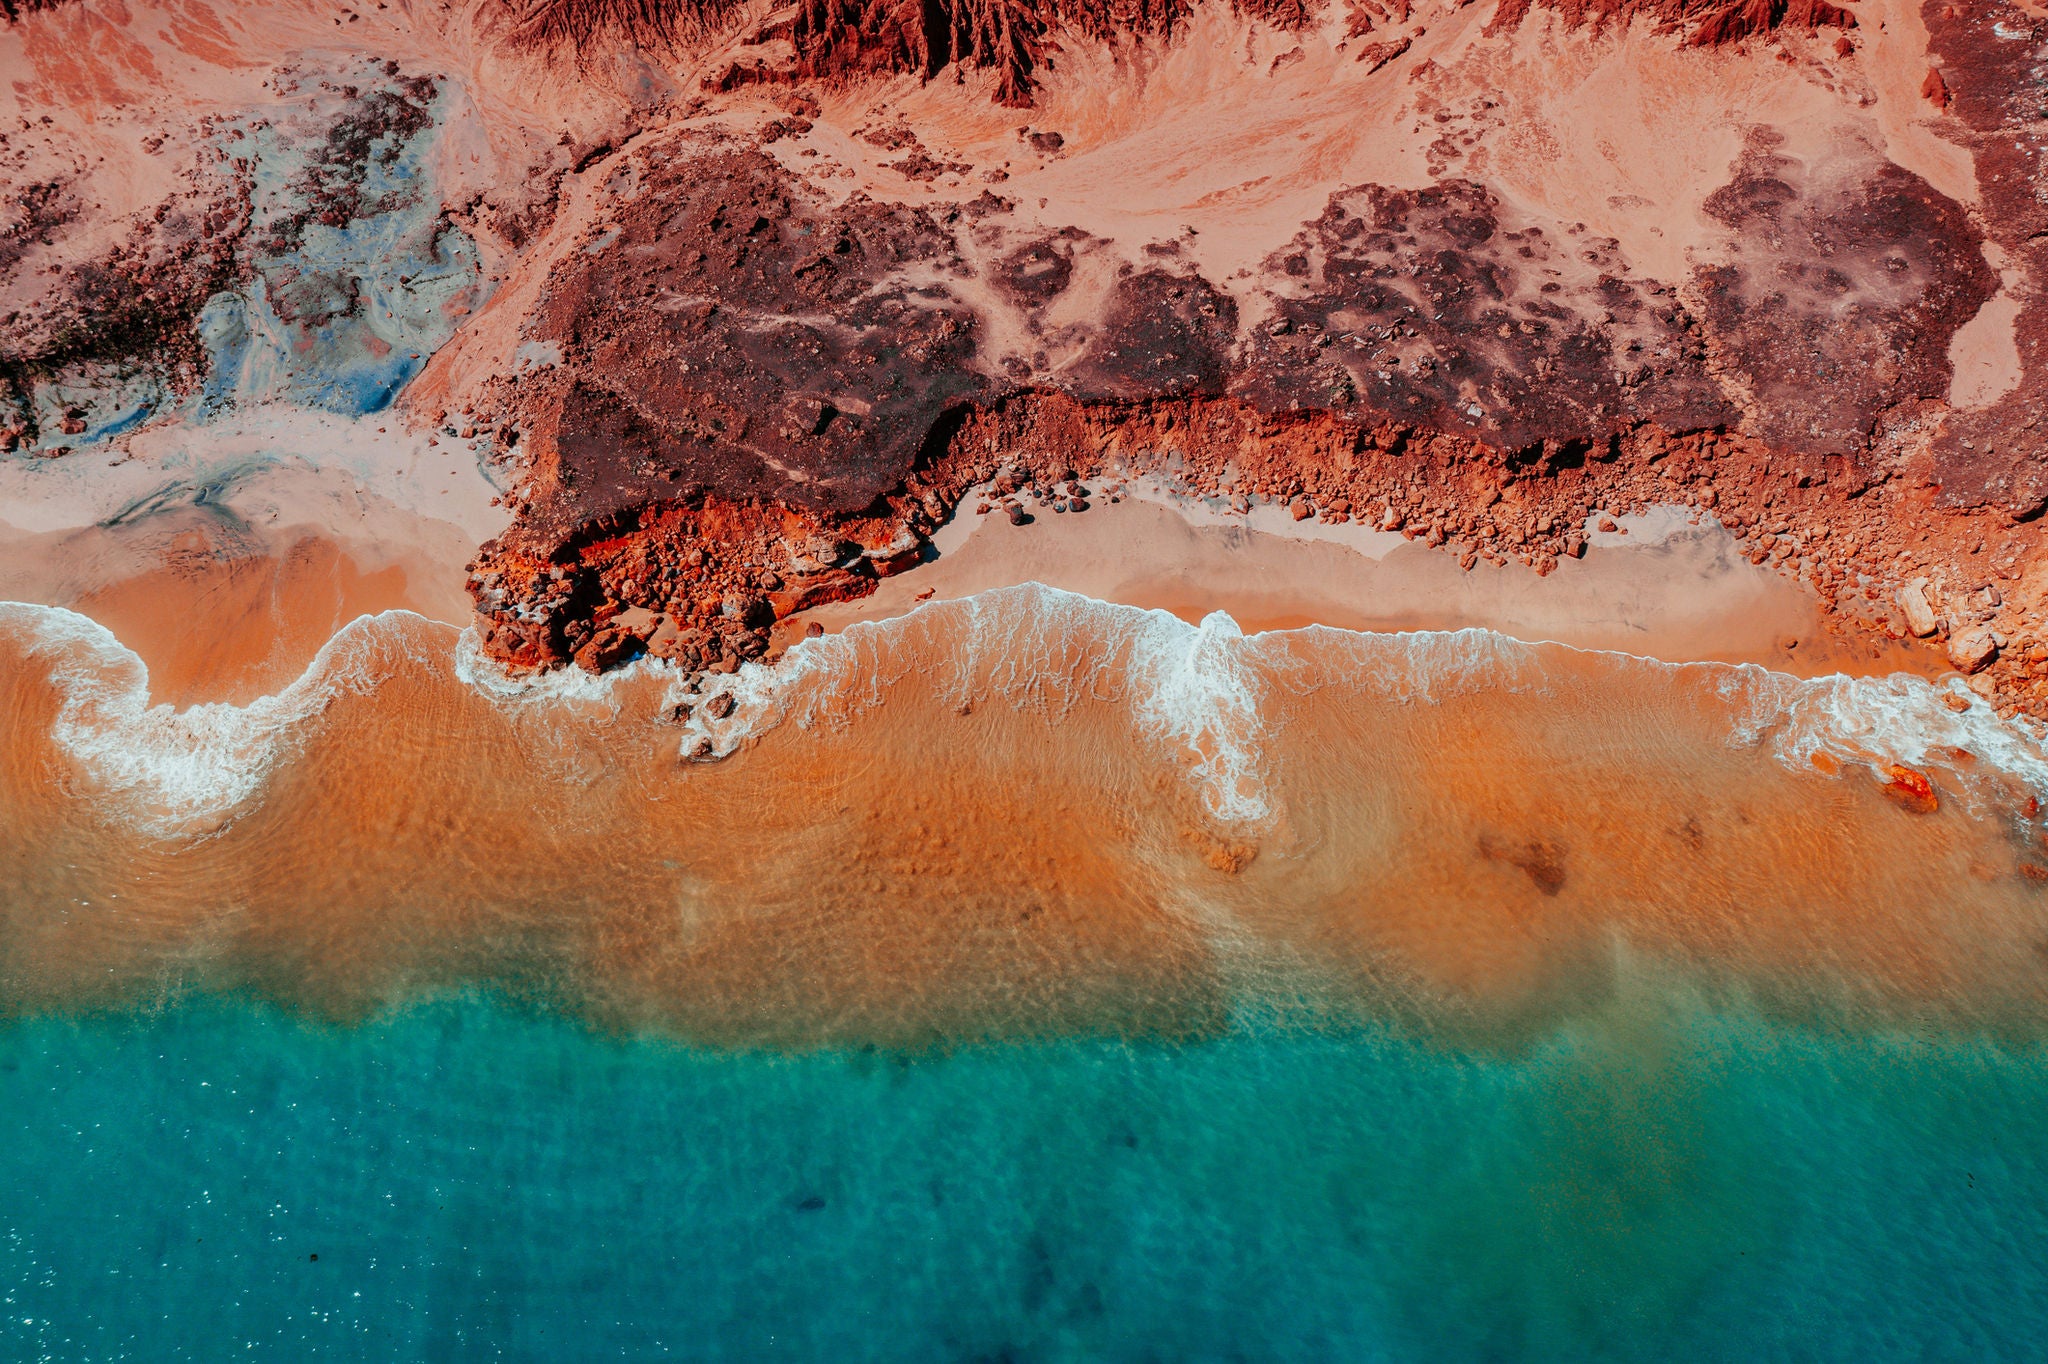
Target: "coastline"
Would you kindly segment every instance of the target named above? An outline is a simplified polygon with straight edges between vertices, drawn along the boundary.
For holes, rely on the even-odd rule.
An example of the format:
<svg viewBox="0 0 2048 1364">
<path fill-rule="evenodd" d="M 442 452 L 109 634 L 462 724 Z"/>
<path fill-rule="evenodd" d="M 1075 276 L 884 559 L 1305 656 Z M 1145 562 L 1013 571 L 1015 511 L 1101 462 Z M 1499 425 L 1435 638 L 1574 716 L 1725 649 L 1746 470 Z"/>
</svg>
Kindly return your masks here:
<svg viewBox="0 0 2048 1364">
<path fill-rule="evenodd" d="M 471 618 L 462 572 L 478 538 L 504 521 L 488 471 L 464 446 L 405 426 L 397 416 L 349 419 L 315 412 L 266 409 L 241 422 L 211 426 L 167 424 L 136 433 L 121 445 L 52 461 L 0 463 L 0 599 L 69 608 L 100 622 L 140 656 L 149 672 L 152 698 L 179 706 L 216 700 L 242 704 L 288 685 L 350 621 L 397 608 L 460 628 Z"/>
<path fill-rule="evenodd" d="M 1014 525 L 998 511 L 976 516 L 973 490 L 932 536 L 926 561 L 881 580 L 871 595 L 801 611 L 777 623 L 770 658 L 816 626 L 826 632 L 899 616 L 924 604 L 1032 582 L 1116 604 L 1165 610 L 1191 623 L 1222 610 L 1246 633 L 1319 625 L 1375 634 L 1482 627 L 1516 639 L 1684 662 L 1753 664 L 1801 678 L 1906 673 L 1933 680 L 1949 673 L 1938 654 L 1909 642 L 1831 628 L 1812 593 L 1777 572 L 1747 562 L 1740 542 L 1708 514 L 1672 505 L 1621 519 L 1613 533 L 1586 527 L 1587 552 L 1543 575 L 1518 561 L 1461 568 L 1454 556 L 1355 523 L 1295 522 L 1282 505 L 1234 512 L 1228 502 L 1144 478 L 1072 515 L 1039 509 L 1028 524 Z M 155 461 L 112 459 L 95 484 L 69 478 L 37 487 L 16 474 L 10 526 L 0 526 L 0 598 L 76 610 L 100 622 L 146 663 L 154 701 L 244 703 L 290 682 L 337 631 L 355 619 L 398 608 L 460 628 L 470 622 L 467 596 L 459 588 L 470 527 L 427 512 L 426 498 L 461 497 L 449 510 L 469 523 L 493 513 L 483 472 L 457 466 L 443 473 L 456 493 L 421 492 L 418 437 L 382 438 L 345 468 L 331 456 L 251 458 L 241 443 L 195 436 L 182 476 Z"/>
<path fill-rule="evenodd" d="M 1164 609 L 1192 623 L 1221 609 L 1247 633 L 1314 625 L 1378 633 L 1483 627 L 1523 641 L 1633 654 L 1671 662 L 1754 664 L 1800 677 L 1908 673 L 1932 679 L 1950 672 L 1933 652 L 1900 641 L 1830 630 L 1812 593 L 1773 571 L 1747 563 L 1738 541 L 1713 519 L 1672 506 L 1620 520 L 1614 533 L 1590 528 L 1587 553 L 1545 575 L 1514 561 L 1462 570 L 1456 559 L 1387 531 L 1292 519 L 1283 506 L 1263 505 L 1232 514 L 1227 500 L 1178 492 L 1157 481 L 1138 481 L 1118 503 L 1098 498 L 1081 514 L 1036 513 L 1030 525 L 1013 525 L 998 512 L 977 516 L 972 493 L 933 536 L 931 560 L 882 581 L 869 597 L 817 607 L 780 623 L 778 643 L 800 637 L 812 621 L 834 633 L 857 621 L 888 619 L 921 604 L 1032 582 L 1124 605 Z"/>
</svg>

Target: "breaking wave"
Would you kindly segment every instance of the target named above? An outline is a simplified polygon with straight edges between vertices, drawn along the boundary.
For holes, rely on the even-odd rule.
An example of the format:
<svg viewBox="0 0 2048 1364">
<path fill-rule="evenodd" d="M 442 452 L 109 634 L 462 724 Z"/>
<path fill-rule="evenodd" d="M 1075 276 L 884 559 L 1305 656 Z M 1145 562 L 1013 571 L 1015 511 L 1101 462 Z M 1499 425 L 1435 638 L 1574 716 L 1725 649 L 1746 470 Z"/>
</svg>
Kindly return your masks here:
<svg viewBox="0 0 2048 1364">
<path fill-rule="evenodd" d="M 1915 676 L 1798 678 L 1749 664 L 1673 663 L 1632 655 L 1526 641 L 1483 628 L 1377 634 L 1323 626 L 1247 635 L 1222 611 L 1192 625 L 1168 612 L 1113 604 L 1035 583 L 927 605 L 894 620 L 856 623 L 840 634 L 800 642 L 775 666 L 747 664 L 731 677 L 706 679 L 699 696 L 678 676 L 666 700 L 693 705 L 682 748 L 721 758 L 780 725 L 842 725 L 913 680 L 957 707 L 1000 700 L 1058 723 L 1079 698 L 1124 704 L 1137 733 L 1186 766 L 1211 814 L 1226 822 L 1255 824 L 1272 813 L 1264 768 L 1270 693 L 1275 687 L 1299 696 L 1341 683 L 1390 703 L 1431 705 L 1484 692 L 1539 695 L 1566 682 L 1559 659 L 1596 660 L 1615 677 L 1664 678 L 1673 686 L 1708 685 L 1728 707 L 1728 743 L 1745 747 L 1767 742 L 1780 762 L 1804 770 L 1821 752 L 1844 764 L 1957 767 L 1959 761 L 1994 768 L 2048 799 L 2048 763 L 2040 744 L 2004 722 L 1959 684 L 1944 687 Z M 702 703 L 722 693 L 734 704 L 722 717 Z M 1961 712 L 1950 707 L 1951 695 L 1970 702 Z"/>
<path fill-rule="evenodd" d="M 1485 629 L 1371 635 L 1323 626 L 1247 635 L 1221 611 L 1193 625 L 1175 616 L 1029 584 L 923 606 L 906 615 L 799 642 L 779 661 L 691 681 L 668 664 L 648 659 L 598 678 L 573 669 L 516 677 L 482 656 L 475 636 L 400 610 L 359 618 L 335 634 L 291 685 L 243 705 L 153 703 L 145 663 L 95 620 L 63 608 L 0 602 L 0 637 L 12 638 L 24 662 L 41 665 L 62 699 L 48 735 L 65 758 L 67 788 L 154 837 L 173 839 L 212 831 L 255 798 L 303 725 L 343 695 L 367 696 L 396 675 L 446 679 L 502 710 L 581 730 L 632 721 L 627 697 L 660 689 L 662 706 L 690 706 L 678 743 L 681 754 L 720 759 L 781 727 L 843 729 L 907 688 L 959 711 L 999 703 L 1058 727 L 1081 705 L 1116 708 L 1134 738 L 1183 772 L 1212 818 L 1252 828 L 1274 816 L 1269 752 L 1276 701 L 1341 686 L 1377 703 L 1427 706 L 1485 692 L 1539 696 L 1558 687 L 1596 684 L 1706 689 L 1725 707 L 1728 744 L 1764 746 L 1785 765 L 1807 769 L 1821 753 L 1840 763 L 1953 769 L 1964 791 L 1989 770 L 2048 798 L 2048 763 L 2039 744 L 1977 702 L 1952 710 L 1946 688 L 1912 676 L 1798 679 L 1750 665 L 1680 664 L 1519 640 Z"/>
<path fill-rule="evenodd" d="M 68 788 L 108 813 L 118 812 L 151 837 L 175 838 L 210 832 L 256 795 L 305 722 L 346 692 L 365 696 L 402 669 L 433 666 L 426 636 L 439 628 L 411 612 L 396 610 L 355 619 L 326 642 L 299 677 L 282 690 L 245 704 L 203 703 L 182 710 L 151 699 L 149 672 L 143 660 L 95 620 L 65 608 L 0 602 L 0 630 L 21 643 L 23 661 L 42 664 L 61 699 L 49 736 L 69 761 Z"/>
</svg>

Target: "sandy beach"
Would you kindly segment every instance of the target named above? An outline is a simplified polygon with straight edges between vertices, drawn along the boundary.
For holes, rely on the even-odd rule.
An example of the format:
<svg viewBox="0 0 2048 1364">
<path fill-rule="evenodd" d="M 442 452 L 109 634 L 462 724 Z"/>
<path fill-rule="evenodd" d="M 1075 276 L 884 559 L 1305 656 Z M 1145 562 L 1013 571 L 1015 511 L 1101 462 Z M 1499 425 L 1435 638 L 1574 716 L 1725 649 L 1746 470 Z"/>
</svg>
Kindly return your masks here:
<svg viewBox="0 0 2048 1364">
<path fill-rule="evenodd" d="M 1222 610 L 1248 632 L 1319 625 L 1374 632 L 1487 628 L 1513 637 L 1684 662 L 1754 663 L 1797 676 L 1940 673 L 1939 657 L 1897 641 L 1828 631 L 1811 592 L 1746 560 L 1725 528 L 1681 507 L 1623 519 L 1614 533 L 1588 526 L 1588 552 L 1545 577 L 1518 563 L 1461 570 L 1453 554 L 1359 526 L 1294 521 L 1283 506 L 1258 505 L 1247 515 L 1151 480 L 1071 516 L 1040 509 L 1026 526 L 974 512 L 975 498 L 934 535 L 930 560 L 880 583 L 871 597 L 803 612 L 777 627 L 785 643 L 816 623 L 829 632 L 909 612 L 920 604 L 1034 582 L 1116 603 L 1164 609 L 1192 622 Z M 288 684 L 336 631 L 357 617 L 399 608 L 460 627 L 471 619 L 462 565 L 503 514 L 489 504 L 494 487 L 471 453 L 360 423 L 300 424 L 291 430 L 169 433 L 91 471 L 76 463 L 10 466 L 0 541 L 0 598 L 68 607 L 100 621 L 146 662 L 155 700 L 244 702 Z"/>
<path fill-rule="evenodd" d="M 1828 631 L 1812 594 L 1779 574 L 1747 563 L 1723 526 L 1679 506 L 1621 519 L 1614 533 L 1589 525 L 1587 554 L 1544 577 L 1524 565 L 1477 565 L 1465 572 L 1452 554 L 1358 525 L 1293 520 L 1286 508 L 1268 504 L 1231 514 L 1224 499 L 1187 496 L 1150 481 L 1115 503 L 1098 498 L 1084 514 L 1058 514 L 1040 508 L 1029 525 L 1015 526 L 1002 514 L 974 515 L 974 497 L 933 537 L 934 559 L 882 583 L 871 597 L 815 610 L 783 623 L 785 635 L 798 635 L 813 619 L 832 632 L 853 622 L 897 616 L 919 604 L 1031 581 L 1125 605 L 1164 609 L 1191 621 L 1224 610 L 1247 632 L 1319 624 L 1360 631 L 1447 630 L 1478 626 L 1532 642 L 1548 641 L 1682 662 L 1753 663 L 1796 675 L 1940 674 L 1939 658 L 1898 641 Z"/>
<path fill-rule="evenodd" d="M 168 425 L 139 433 L 119 447 L 77 453 L 59 461 L 16 461 L 0 465 L 0 599 L 68 607 L 106 626 L 148 666 L 153 698 L 181 705 L 204 701 L 246 702 L 290 683 L 334 633 L 358 617 L 398 608 L 461 627 L 471 617 L 462 568 L 477 544 L 504 523 L 490 475 L 469 446 L 408 427 L 394 414 L 352 420 L 319 413 L 266 410 L 243 422 L 213 426 Z"/>
</svg>

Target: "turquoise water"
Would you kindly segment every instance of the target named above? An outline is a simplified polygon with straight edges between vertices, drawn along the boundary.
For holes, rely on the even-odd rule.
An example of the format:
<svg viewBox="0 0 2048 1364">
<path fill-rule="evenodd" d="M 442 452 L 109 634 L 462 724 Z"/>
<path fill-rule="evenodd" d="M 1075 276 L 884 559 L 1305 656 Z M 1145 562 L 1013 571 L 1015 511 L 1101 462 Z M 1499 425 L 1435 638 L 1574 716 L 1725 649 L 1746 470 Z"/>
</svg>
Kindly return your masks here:
<svg viewBox="0 0 2048 1364">
<path fill-rule="evenodd" d="M 2048 1054 L 2035 1044 L 1788 1027 L 1646 986 L 1511 1049 L 1455 1048 L 1371 1025 L 1289 1026 L 1248 1020 L 1205 1042 L 1038 1041 L 925 1054 L 717 1052 L 654 1037 L 617 1037 L 477 996 L 435 999 L 346 1028 L 216 997 L 145 1014 L 16 1020 L 0 1031 L 0 1358 L 1192 1360 L 1203 1359 L 2034 1359 L 2048 1333 Z"/>
</svg>

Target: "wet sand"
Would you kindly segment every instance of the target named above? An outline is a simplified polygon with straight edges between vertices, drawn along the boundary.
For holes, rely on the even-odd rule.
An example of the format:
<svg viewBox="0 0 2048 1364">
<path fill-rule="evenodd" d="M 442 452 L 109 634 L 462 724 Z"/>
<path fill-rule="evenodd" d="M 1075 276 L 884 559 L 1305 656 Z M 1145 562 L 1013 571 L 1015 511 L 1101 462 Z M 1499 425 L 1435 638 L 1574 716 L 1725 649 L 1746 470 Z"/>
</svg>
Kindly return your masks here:
<svg viewBox="0 0 2048 1364">
<path fill-rule="evenodd" d="M 1727 530 L 1680 507 L 1622 519 L 1613 534 L 1588 527 L 1589 548 L 1583 561 L 1565 561 L 1547 578 L 1522 565 L 1460 567 L 1453 554 L 1354 524 L 1296 523 L 1283 506 L 1261 505 L 1245 516 L 1226 512 L 1224 499 L 1187 497 L 1147 484 L 1117 504 L 1099 498 L 1081 515 L 1035 509 L 1032 523 L 1015 527 L 998 511 L 976 517 L 972 495 L 933 539 L 937 558 L 884 582 L 868 599 L 817 609 L 782 626 L 792 638 L 812 619 L 834 632 L 857 620 L 887 619 L 928 600 L 945 600 L 1032 581 L 1112 602 L 1167 610 L 1193 623 L 1212 611 L 1225 611 L 1247 632 L 1319 624 L 1360 631 L 1454 630 L 1476 625 L 1531 642 L 1549 641 L 1676 662 L 1752 663 L 1798 676 L 1914 674 L 1935 677 L 1950 670 L 1935 651 L 1863 633 L 1830 633 L 1811 593 L 1779 574 L 1747 563 Z"/>
<path fill-rule="evenodd" d="M 410 429 L 394 414 L 354 420 L 301 411 L 259 413 L 240 425 L 162 427 L 138 434 L 121 448 L 81 452 L 60 460 L 0 463 L 0 600 L 67 607 L 103 624 L 148 667 L 152 698 L 181 706 L 212 700 L 241 704 L 283 688 L 351 620 L 399 608 L 459 627 L 471 617 L 463 566 L 479 541 L 503 526 L 507 516 L 490 504 L 497 487 L 470 447 Z"/>
</svg>

